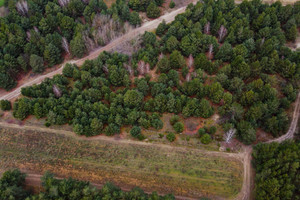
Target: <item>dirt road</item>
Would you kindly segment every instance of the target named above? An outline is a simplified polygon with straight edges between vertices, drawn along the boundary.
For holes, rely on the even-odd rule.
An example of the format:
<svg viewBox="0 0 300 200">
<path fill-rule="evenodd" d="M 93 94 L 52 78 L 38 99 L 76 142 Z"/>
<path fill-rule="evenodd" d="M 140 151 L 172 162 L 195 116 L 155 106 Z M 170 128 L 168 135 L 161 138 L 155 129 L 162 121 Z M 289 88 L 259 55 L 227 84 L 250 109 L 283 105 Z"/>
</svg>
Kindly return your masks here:
<svg viewBox="0 0 300 200">
<path fill-rule="evenodd" d="M 295 105 L 295 107 L 292 120 L 289 128 L 286 134 L 281 136 L 281 137 L 268 141 L 265 143 L 278 142 L 282 142 L 288 139 L 292 139 L 296 130 L 298 123 L 300 111 L 300 93 L 299 91 Z"/>
<path fill-rule="evenodd" d="M 51 78 L 55 75 L 57 74 L 61 74 L 64 66 L 68 63 L 76 64 L 80 66 L 87 60 L 91 60 L 97 58 L 100 53 L 105 51 L 109 51 L 124 42 L 130 40 L 147 31 L 151 31 L 157 28 L 158 25 L 164 20 L 168 23 L 172 22 L 178 14 L 185 12 L 186 6 L 183 7 L 178 9 L 164 15 L 157 19 L 144 23 L 142 26 L 132 30 L 120 37 L 112 41 L 107 45 L 94 50 L 87 56 L 83 58 L 75 60 L 70 60 L 63 63 L 60 68 L 54 71 L 44 75 L 41 75 L 32 80 L 25 83 L 16 88 L 12 91 L 9 92 L 5 94 L 0 97 L 0 100 L 4 99 L 9 100 L 16 98 L 21 94 L 21 88 L 41 83 L 45 78 Z M 198 0 L 193 0 L 194 4 Z"/>
</svg>

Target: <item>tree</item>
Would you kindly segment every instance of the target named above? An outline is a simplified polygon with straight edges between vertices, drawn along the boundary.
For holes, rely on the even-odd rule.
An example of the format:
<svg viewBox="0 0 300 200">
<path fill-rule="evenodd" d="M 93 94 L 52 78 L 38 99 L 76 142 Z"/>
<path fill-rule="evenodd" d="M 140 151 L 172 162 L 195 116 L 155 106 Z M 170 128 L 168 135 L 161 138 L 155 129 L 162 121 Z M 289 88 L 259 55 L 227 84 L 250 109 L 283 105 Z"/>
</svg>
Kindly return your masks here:
<svg viewBox="0 0 300 200">
<path fill-rule="evenodd" d="M 169 61 L 169 60 L 165 55 L 163 58 L 158 61 L 157 66 L 160 72 L 165 73 L 167 73 L 171 68 Z"/>
<path fill-rule="evenodd" d="M 175 6 L 175 2 L 172 0 L 171 1 L 169 4 L 169 7 L 172 8 L 176 7 Z"/>
<path fill-rule="evenodd" d="M 176 137 L 174 133 L 168 133 L 166 137 L 169 141 L 170 142 L 171 142 L 175 141 Z"/>
<path fill-rule="evenodd" d="M 200 139 L 201 143 L 205 144 L 209 144 L 212 140 L 210 135 L 206 133 L 206 134 L 203 135 Z"/>
<path fill-rule="evenodd" d="M 43 58 L 38 56 L 34 54 L 33 53 L 30 57 L 30 65 L 35 73 L 40 73 L 44 71 L 44 63 Z"/>
<path fill-rule="evenodd" d="M 176 51 L 179 45 L 179 42 L 175 36 L 171 36 L 171 38 L 170 36 L 166 43 L 166 47 L 169 52 L 173 52 L 175 49 Z"/>
<path fill-rule="evenodd" d="M 180 120 L 179 116 L 177 115 L 173 115 L 170 119 L 170 123 L 172 126 Z"/>
<path fill-rule="evenodd" d="M 163 36 L 163 35 L 166 31 L 168 29 L 168 25 L 167 25 L 165 20 L 163 20 L 158 26 L 156 30 L 156 35 L 161 36 L 159 37 Z"/>
<path fill-rule="evenodd" d="M 182 133 L 184 129 L 184 124 L 181 122 L 176 122 L 173 126 L 174 130 L 178 133 Z"/>
<path fill-rule="evenodd" d="M 143 95 L 139 92 L 135 90 L 129 90 L 125 93 L 124 98 L 124 102 L 125 106 L 132 108 L 139 108 L 141 106 L 143 98 Z"/>
<path fill-rule="evenodd" d="M 82 40 L 82 36 L 83 35 L 79 34 L 70 42 L 70 48 L 72 56 L 80 58 L 84 56 L 86 52 L 86 48 L 83 38 Z"/>
<path fill-rule="evenodd" d="M 30 115 L 32 107 L 31 109 L 31 103 L 29 99 L 25 98 L 22 98 L 20 99 L 14 103 L 13 110 L 13 116 L 18 119 L 23 120 L 28 116 Z"/>
<path fill-rule="evenodd" d="M 152 1 L 147 8 L 147 12 L 145 13 L 147 13 L 147 17 L 152 18 L 158 18 L 160 15 L 160 10 L 158 6 Z"/>
<path fill-rule="evenodd" d="M 141 20 L 138 12 L 134 11 L 130 13 L 129 23 L 134 26 L 138 26 L 141 25 Z"/>
<path fill-rule="evenodd" d="M 179 69 L 185 66 L 186 66 L 186 62 L 184 58 L 179 51 L 175 50 L 175 52 L 174 50 L 170 56 L 170 60 L 169 58 L 171 68 L 174 69 Z"/>
<path fill-rule="evenodd" d="M 233 51 L 232 46 L 227 42 L 225 42 L 220 48 L 218 52 L 217 53 L 215 58 L 218 59 L 222 60 L 223 62 L 227 62 L 231 60 L 232 59 Z"/>
<path fill-rule="evenodd" d="M 242 120 L 237 125 L 237 133 L 239 138 L 243 143 L 248 145 L 252 143 L 256 140 L 256 132 L 249 122 Z"/>
<path fill-rule="evenodd" d="M 137 126 L 135 126 L 131 129 L 130 133 L 132 137 L 138 138 L 141 134 L 141 128 Z"/>
<path fill-rule="evenodd" d="M 11 110 L 11 102 L 7 100 L 1 100 L 0 102 L 0 106 L 1 110 L 5 111 L 10 110 Z"/>
<path fill-rule="evenodd" d="M 52 66 L 61 62 L 60 50 L 55 46 L 51 43 L 50 44 L 46 46 L 44 53 L 44 58 L 47 63 L 48 61 L 48 65 L 51 66 Z"/>
</svg>

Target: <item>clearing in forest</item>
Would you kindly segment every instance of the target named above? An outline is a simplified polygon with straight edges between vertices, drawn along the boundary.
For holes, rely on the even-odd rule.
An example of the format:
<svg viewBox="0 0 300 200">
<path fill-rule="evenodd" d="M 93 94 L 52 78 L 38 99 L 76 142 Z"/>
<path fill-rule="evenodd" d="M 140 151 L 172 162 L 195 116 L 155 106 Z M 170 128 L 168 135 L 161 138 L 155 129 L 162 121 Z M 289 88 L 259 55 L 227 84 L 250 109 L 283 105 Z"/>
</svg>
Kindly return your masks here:
<svg viewBox="0 0 300 200">
<path fill-rule="evenodd" d="M 0 164 L 2 169 L 17 168 L 23 169 L 41 174 L 48 170 L 54 173 L 59 177 L 66 177 L 70 176 L 82 180 L 88 180 L 94 183 L 102 183 L 110 181 L 125 189 L 129 189 L 135 186 L 139 186 L 146 191 L 157 191 L 160 193 L 172 193 L 179 196 L 194 197 L 205 196 L 227 198 L 233 198 L 238 194 L 241 189 L 242 182 L 243 166 L 240 161 L 230 154 L 204 151 L 190 148 L 173 147 L 164 145 L 153 145 L 148 143 L 111 141 L 101 140 L 82 140 L 70 135 L 55 134 L 55 133 L 2 128 L 0 131 Z"/>
</svg>

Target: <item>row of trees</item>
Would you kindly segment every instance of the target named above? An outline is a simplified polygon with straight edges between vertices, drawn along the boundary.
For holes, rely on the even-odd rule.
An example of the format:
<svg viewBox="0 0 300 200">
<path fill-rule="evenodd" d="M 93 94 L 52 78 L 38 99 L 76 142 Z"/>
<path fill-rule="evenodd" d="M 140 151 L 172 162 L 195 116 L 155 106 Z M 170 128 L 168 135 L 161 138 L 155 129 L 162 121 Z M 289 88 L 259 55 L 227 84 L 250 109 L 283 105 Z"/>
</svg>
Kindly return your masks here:
<svg viewBox="0 0 300 200">
<path fill-rule="evenodd" d="M 173 200 L 176 198 L 171 194 L 163 196 L 160 196 L 155 192 L 149 195 L 147 194 L 141 189 L 137 187 L 133 188 L 131 191 L 127 192 L 122 191 L 120 188 L 111 183 L 105 183 L 101 189 L 96 189 L 88 182 L 81 181 L 75 180 L 71 178 L 67 179 L 58 179 L 54 178 L 53 174 L 46 172 L 44 176 L 41 178 L 43 189 L 43 191 L 37 194 L 33 194 L 28 190 L 25 189 L 25 180 L 26 174 L 22 173 L 18 170 L 12 170 L 4 172 L 0 180 L 0 199 L 35 200 L 44 200 L 67 199 L 77 200 L 86 199 L 92 199 L 96 200 L 105 199 L 115 200 L 119 199 L 130 200 L 134 199 L 139 200 Z"/>
<path fill-rule="evenodd" d="M 109 9 L 106 5 L 103 0 L 93 0 L 89 1 L 73 0 L 43 1 L 30 0 L 26 1 L 6 0 L 5 3 L 9 10 L 9 15 L 0 18 L 1 33 L 0 34 L 0 87 L 8 90 L 12 88 L 16 85 L 16 81 L 22 73 L 26 73 L 31 70 L 35 73 L 42 73 L 46 67 L 51 67 L 62 62 L 64 55 L 69 54 L 75 57 L 82 57 L 87 53 L 98 46 L 104 45 L 113 39 L 130 30 L 131 25 L 136 26 L 141 25 L 141 20 L 137 12 L 130 12 L 129 8 L 125 0 L 118 0 Z"/>
</svg>

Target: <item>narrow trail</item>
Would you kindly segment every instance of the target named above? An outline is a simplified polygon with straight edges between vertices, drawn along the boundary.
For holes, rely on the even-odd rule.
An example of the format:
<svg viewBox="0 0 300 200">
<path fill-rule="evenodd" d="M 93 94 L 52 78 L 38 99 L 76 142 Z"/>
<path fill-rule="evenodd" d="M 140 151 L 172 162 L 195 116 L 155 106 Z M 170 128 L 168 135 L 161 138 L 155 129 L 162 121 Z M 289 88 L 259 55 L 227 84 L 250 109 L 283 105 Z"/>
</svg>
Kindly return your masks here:
<svg viewBox="0 0 300 200">
<path fill-rule="evenodd" d="M 265 143 L 278 142 L 280 142 L 279 143 L 284 141 L 288 139 L 292 139 L 296 130 L 298 123 L 300 111 L 300 93 L 299 91 L 295 105 L 295 107 L 292 120 L 289 128 L 286 134 L 281 136 L 281 137 L 270 140 Z"/>
<path fill-rule="evenodd" d="M 110 42 L 110 43 L 103 47 L 98 48 L 91 52 L 90 53 L 90 54 L 83 58 L 75 60 L 69 60 L 62 63 L 60 68 L 47 74 L 41 75 L 19 86 L 13 90 L 1 96 L 0 100 L 6 99 L 4 100 L 11 100 L 18 97 L 21 93 L 21 88 L 41 83 L 44 79 L 48 78 L 52 78 L 54 75 L 63 73 L 62 72 L 63 68 L 67 63 L 76 64 L 80 66 L 87 60 L 92 60 L 98 57 L 100 53 L 111 50 L 116 47 L 122 43 L 134 38 L 141 34 L 145 33 L 146 31 L 150 31 L 156 29 L 159 24 L 164 20 L 168 23 L 172 22 L 178 14 L 180 14 L 184 12 L 187 6 L 185 6 L 173 11 L 162 16 L 157 19 L 144 23 L 142 26 L 132 30 L 120 37 Z M 193 0 L 193 4 L 197 2 L 197 0 Z"/>
</svg>

